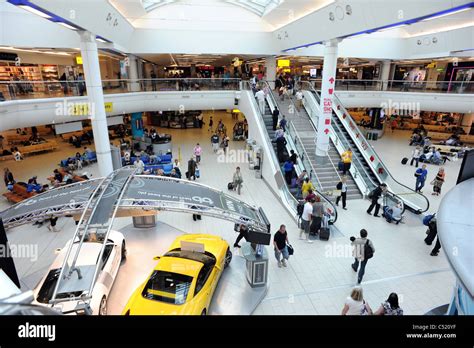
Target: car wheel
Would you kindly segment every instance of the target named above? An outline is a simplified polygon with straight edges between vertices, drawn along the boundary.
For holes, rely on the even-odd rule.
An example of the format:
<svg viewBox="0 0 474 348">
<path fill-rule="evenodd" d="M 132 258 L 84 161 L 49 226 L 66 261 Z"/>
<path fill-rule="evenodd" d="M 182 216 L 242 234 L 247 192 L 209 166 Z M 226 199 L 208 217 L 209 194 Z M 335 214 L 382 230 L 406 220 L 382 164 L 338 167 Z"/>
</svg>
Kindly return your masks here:
<svg viewBox="0 0 474 348">
<path fill-rule="evenodd" d="M 207 313 L 206 309 L 202 309 L 204 310 L 201 312 L 202 317 L 203 316 L 207 315 Z"/>
<path fill-rule="evenodd" d="M 224 267 L 227 268 L 229 265 L 232 259 L 232 253 L 229 248 L 228 248 L 226 252 L 225 259 Z"/>
<path fill-rule="evenodd" d="M 127 252 L 126 248 L 126 244 L 124 240 L 122 243 L 121 254 L 121 261 L 124 261 L 126 258 Z"/>
<path fill-rule="evenodd" d="M 99 315 L 101 315 L 102 316 L 107 315 L 107 300 L 105 295 L 104 295 L 101 300 L 99 308 Z"/>
</svg>

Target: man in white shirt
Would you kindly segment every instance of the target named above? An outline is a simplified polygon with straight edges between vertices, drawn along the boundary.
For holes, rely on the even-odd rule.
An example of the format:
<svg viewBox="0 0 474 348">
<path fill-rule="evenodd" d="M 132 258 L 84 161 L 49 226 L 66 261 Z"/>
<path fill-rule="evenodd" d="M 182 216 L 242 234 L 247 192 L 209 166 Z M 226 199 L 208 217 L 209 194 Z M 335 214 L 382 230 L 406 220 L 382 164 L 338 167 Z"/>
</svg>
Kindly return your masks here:
<svg viewBox="0 0 474 348">
<path fill-rule="evenodd" d="M 261 89 L 260 89 L 256 92 L 255 96 L 257 99 L 260 111 L 263 116 L 265 112 L 265 94 L 263 90 Z"/>
<path fill-rule="evenodd" d="M 303 94 L 301 90 L 298 90 L 295 95 L 296 99 L 296 108 L 298 113 L 303 105 Z"/>
<path fill-rule="evenodd" d="M 313 242 L 309 239 L 309 235 L 312 217 L 313 207 L 314 202 L 315 204 L 315 200 L 314 198 L 310 201 L 305 203 L 301 219 L 300 235 L 299 239 L 306 239 L 308 243 L 312 243 Z"/>
</svg>

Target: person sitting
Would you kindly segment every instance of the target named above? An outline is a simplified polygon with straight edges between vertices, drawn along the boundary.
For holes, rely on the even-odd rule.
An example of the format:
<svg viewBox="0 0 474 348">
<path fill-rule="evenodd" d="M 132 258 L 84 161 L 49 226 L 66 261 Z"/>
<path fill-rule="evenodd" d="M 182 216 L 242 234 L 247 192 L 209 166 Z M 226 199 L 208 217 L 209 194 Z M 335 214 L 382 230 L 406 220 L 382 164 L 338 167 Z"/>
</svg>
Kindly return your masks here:
<svg viewBox="0 0 474 348">
<path fill-rule="evenodd" d="M 75 159 L 75 164 L 76 168 L 81 169 L 82 169 L 83 165 L 83 159 L 82 155 L 78 152 L 76 152 Z"/>
<path fill-rule="evenodd" d="M 433 154 L 431 158 L 430 157 L 430 162 L 434 164 L 438 165 L 442 163 L 444 164 L 446 161 L 446 159 L 443 159 L 443 158 L 440 152 L 440 151 L 439 147 Z"/>
<path fill-rule="evenodd" d="M 434 150 L 433 148 L 429 148 L 428 152 L 421 155 L 420 157 L 420 161 L 423 162 L 430 162 L 434 152 Z"/>
<path fill-rule="evenodd" d="M 63 175 L 60 173 L 58 169 L 55 169 L 53 172 L 54 176 L 54 180 L 60 183 L 61 182 L 63 181 Z"/>
<path fill-rule="evenodd" d="M 124 154 L 124 163 L 127 167 L 127 165 L 131 165 L 131 156 L 129 151 L 125 151 Z"/>
<path fill-rule="evenodd" d="M 37 180 L 37 176 L 34 176 L 28 180 L 27 187 L 27 192 L 30 193 L 34 191 L 39 192 L 43 191 L 42 190 L 42 185 L 38 184 Z"/>
<path fill-rule="evenodd" d="M 176 167 L 176 166 L 172 169 L 175 171 L 175 175 L 177 176 L 173 176 L 180 179 L 182 178 L 182 176 L 181 172 L 179 168 L 180 167 Z"/>
<path fill-rule="evenodd" d="M 67 185 L 71 184 L 72 182 L 73 184 L 73 176 L 71 172 L 67 171 L 66 171 L 65 175 L 63 177 L 63 182 Z"/>
<path fill-rule="evenodd" d="M 411 137 L 411 139 L 409 145 L 419 145 L 422 141 L 423 140 L 420 134 L 417 133 L 413 133 Z"/>
<path fill-rule="evenodd" d="M 19 161 L 23 160 L 23 156 L 22 155 L 18 149 L 18 148 L 15 147 L 14 149 L 13 156 L 15 160 L 15 161 Z"/>
<path fill-rule="evenodd" d="M 382 216 L 385 217 L 386 221 L 390 223 L 393 221 L 398 225 L 401 221 L 403 216 L 402 215 L 402 211 L 403 211 L 401 203 L 397 203 L 396 205 L 391 208 L 387 206 L 383 206 L 383 212 Z"/>
</svg>

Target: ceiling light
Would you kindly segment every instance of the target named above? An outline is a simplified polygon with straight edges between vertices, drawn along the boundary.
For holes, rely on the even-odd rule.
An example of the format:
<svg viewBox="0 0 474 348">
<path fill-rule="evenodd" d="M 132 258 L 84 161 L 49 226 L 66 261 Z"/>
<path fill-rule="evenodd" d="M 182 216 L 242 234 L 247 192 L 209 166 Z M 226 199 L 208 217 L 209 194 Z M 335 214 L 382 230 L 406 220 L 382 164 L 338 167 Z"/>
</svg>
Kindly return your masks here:
<svg viewBox="0 0 474 348">
<path fill-rule="evenodd" d="M 466 11 L 471 9 L 471 7 L 466 8 L 455 11 L 446 13 L 432 17 L 427 18 L 421 21 L 428 21 L 440 18 L 447 16 L 449 16 L 458 13 Z"/>
<path fill-rule="evenodd" d="M 17 6 L 20 7 L 34 14 L 44 18 L 50 19 L 51 17 L 51 16 L 44 12 L 32 7 L 28 5 L 21 5 Z"/>
<path fill-rule="evenodd" d="M 56 23 L 65 27 L 72 30 L 77 30 L 77 28 L 73 26 L 63 22 L 56 22 Z"/>
</svg>

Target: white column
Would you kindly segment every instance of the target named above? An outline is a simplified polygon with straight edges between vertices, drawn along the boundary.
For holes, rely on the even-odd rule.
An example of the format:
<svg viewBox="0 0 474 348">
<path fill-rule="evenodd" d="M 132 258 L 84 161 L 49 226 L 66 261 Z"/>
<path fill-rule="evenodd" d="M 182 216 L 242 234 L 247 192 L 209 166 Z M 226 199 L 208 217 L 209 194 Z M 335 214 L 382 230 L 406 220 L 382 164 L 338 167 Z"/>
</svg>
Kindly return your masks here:
<svg viewBox="0 0 474 348">
<path fill-rule="evenodd" d="M 316 142 L 316 157 L 317 163 L 325 163 L 327 159 L 330 138 L 332 111 L 332 102 L 335 89 L 335 78 L 337 65 L 338 49 L 338 40 L 336 39 L 325 42 L 322 78 L 321 97 L 320 108 L 322 112 L 318 120 L 318 126 Z"/>
<path fill-rule="evenodd" d="M 275 56 L 265 57 L 265 68 L 266 72 L 265 79 L 270 82 L 269 83 L 270 87 L 273 89 L 275 88 L 276 72 L 277 71 L 276 66 L 276 58 Z"/>
<path fill-rule="evenodd" d="M 137 64 L 138 64 L 137 58 L 133 55 L 128 55 L 129 69 L 129 77 L 130 81 L 128 84 L 128 90 L 131 92 L 136 92 L 140 91 L 140 84 L 138 80 L 139 79 L 138 72 L 138 68 Z"/>
<path fill-rule="evenodd" d="M 89 110 L 91 110 L 91 120 L 95 146 L 98 162 L 99 171 L 101 176 L 105 176 L 111 173 L 113 169 L 108 131 L 101 78 L 98 51 L 95 36 L 89 32 L 80 32 L 81 41 L 80 45 L 87 92 L 87 96 L 89 103 Z"/>
<path fill-rule="evenodd" d="M 467 113 L 463 115 L 461 122 L 461 126 L 467 134 L 470 134 L 471 129 L 472 125 L 474 122 L 474 113 Z"/>
<path fill-rule="evenodd" d="M 388 84 L 388 82 L 386 81 L 390 80 L 391 65 L 391 61 L 389 60 L 385 60 L 381 62 L 381 66 L 380 68 L 381 70 L 379 75 L 380 77 L 379 78 L 382 82 L 383 86 L 382 90 L 387 90 Z"/>
</svg>

